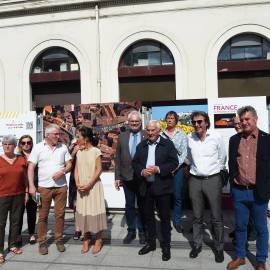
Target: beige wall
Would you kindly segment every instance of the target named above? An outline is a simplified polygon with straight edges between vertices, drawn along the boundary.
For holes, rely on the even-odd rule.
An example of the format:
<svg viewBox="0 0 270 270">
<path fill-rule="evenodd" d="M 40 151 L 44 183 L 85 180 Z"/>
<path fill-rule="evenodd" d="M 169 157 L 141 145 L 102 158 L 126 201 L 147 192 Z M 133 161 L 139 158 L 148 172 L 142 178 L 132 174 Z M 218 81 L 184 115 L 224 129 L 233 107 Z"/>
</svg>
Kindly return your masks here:
<svg viewBox="0 0 270 270">
<path fill-rule="evenodd" d="M 34 15 L 15 18 L 1 19 L 0 32 L 1 41 L 0 46 L 0 111 L 28 111 L 31 107 L 31 89 L 29 83 L 29 73 L 32 63 L 39 52 L 50 46 L 62 46 L 72 51 L 79 61 L 81 72 L 81 103 L 119 101 L 119 89 L 117 69 L 120 56 L 127 47 L 137 40 L 145 38 L 155 39 L 165 44 L 173 54 L 176 66 L 175 82 L 176 94 L 176 99 L 218 97 L 218 86 L 216 60 L 219 51 L 224 42 L 234 35 L 245 32 L 251 32 L 258 33 L 270 38 L 270 1 L 256 0 L 221 0 L 217 1 L 207 0 L 194 1 L 190 0 L 184 1 L 173 1 L 140 5 L 107 8 L 100 10 L 99 29 L 97 25 L 95 10 L 74 11 L 42 15 Z"/>
</svg>

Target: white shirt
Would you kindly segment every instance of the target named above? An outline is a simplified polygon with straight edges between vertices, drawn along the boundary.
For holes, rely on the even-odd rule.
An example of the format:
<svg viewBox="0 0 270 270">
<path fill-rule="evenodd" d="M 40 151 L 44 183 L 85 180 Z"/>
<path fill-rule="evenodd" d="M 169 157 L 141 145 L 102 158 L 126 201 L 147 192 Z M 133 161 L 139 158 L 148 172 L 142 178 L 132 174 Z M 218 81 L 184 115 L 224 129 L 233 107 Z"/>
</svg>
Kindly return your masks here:
<svg viewBox="0 0 270 270">
<path fill-rule="evenodd" d="M 212 175 L 218 173 L 225 168 L 226 158 L 226 153 L 224 143 L 222 139 L 221 135 L 214 131 L 207 130 L 205 140 L 201 141 L 195 132 L 189 135 L 188 140 L 188 158 L 191 163 L 190 172 L 191 174 L 199 176 L 207 176 Z"/>
<path fill-rule="evenodd" d="M 29 157 L 28 161 L 33 163 L 38 166 L 38 186 L 47 188 L 52 187 L 61 187 L 66 185 L 66 178 L 64 174 L 62 178 L 60 178 L 56 181 L 52 180 L 52 176 L 57 172 L 65 169 L 66 163 L 69 160 L 71 160 L 71 156 L 66 145 L 62 144 L 63 143 L 58 143 L 53 149 L 49 147 L 45 140 L 35 145 Z"/>
<path fill-rule="evenodd" d="M 152 144 L 149 140 L 148 143 L 148 155 L 146 164 L 146 168 L 148 168 L 150 166 L 155 166 L 155 152 L 157 144 L 160 142 L 160 137 L 158 137 L 158 139 L 153 143 Z M 153 175 L 147 177 L 147 182 L 154 182 L 155 180 L 155 176 Z"/>
</svg>

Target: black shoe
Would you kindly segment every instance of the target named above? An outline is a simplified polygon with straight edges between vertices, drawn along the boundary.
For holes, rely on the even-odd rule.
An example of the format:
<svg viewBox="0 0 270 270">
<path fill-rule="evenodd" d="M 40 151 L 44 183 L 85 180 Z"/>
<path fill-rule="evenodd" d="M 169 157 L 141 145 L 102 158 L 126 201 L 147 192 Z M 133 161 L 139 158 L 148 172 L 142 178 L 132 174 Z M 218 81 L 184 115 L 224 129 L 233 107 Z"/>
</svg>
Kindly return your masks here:
<svg viewBox="0 0 270 270">
<path fill-rule="evenodd" d="M 179 233 L 183 233 L 183 226 L 180 224 L 174 224 L 174 226 L 175 230 Z"/>
<path fill-rule="evenodd" d="M 123 244 L 130 244 L 136 237 L 136 233 L 130 232 L 128 232 L 128 233 L 124 239 L 123 240 Z"/>
<path fill-rule="evenodd" d="M 216 251 L 215 254 L 215 261 L 218 263 L 222 263 L 224 260 L 224 254 L 223 250 L 218 250 L 220 251 Z"/>
<path fill-rule="evenodd" d="M 140 255 L 144 255 L 152 251 L 156 250 L 156 246 L 154 245 L 146 244 L 143 248 L 139 250 L 138 254 Z"/>
<path fill-rule="evenodd" d="M 145 233 L 140 233 L 139 231 L 139 243 L 143 245 L 146 244 L 146 240 Z"/>
<path fill-rule="evenodd" d="M 236 239 L 235 238 L 235 231 L 233 231 L 228 234 L 230 238 Z"/>
<path fill-rule="evenodd" d="M 191 251 L 190 252 L 189 257 L 192 258 L 196 258 L 201 251 L 202 249 L 201 245 L 200 247 L 193 247 Z"/>
<path fill-rule="evenodd" d="M 170 260 L 171 256 L 170 248 L 162 248 L 162 261 L 166 261 Z"/>
<path fill-rule="evenodd" d="M 73 236 L 74 241 L 75 240 L 79 240 L 81 236 L 81 231 L 75 231 L 74 235 Z"/>
</svg>

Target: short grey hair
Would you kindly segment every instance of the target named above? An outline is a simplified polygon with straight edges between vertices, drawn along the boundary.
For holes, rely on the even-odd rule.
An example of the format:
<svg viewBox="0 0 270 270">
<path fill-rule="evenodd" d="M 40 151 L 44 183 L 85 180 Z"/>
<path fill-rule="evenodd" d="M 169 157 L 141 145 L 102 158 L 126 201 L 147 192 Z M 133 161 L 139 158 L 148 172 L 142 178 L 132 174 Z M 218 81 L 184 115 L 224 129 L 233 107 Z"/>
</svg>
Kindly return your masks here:
<svg viewBox="0 0 270 270">
<path fill-rule="evenodd" d="M 258 116 L 257 117 L 257 113 L 255 109 L 255 108 L 249 105 L 245 106 L 244 106 L 238 109 L 237 112 L 238 116 L 240 117 L 244 114 L 248 112 L 250 112 L 253 116 L 257 118 Z"/>
<path fill-rule="evenodd" d="M 60 127 L 58 125 L 54 124 L 49 124 L 45 129 L 45 136 L 46 138 L 48 134 L 51 133 L 52 133 L 52 131 L 56 130 L 60 130 Z"/>
<path fill-rule="evenodd" d="M 140 119 L 141 122 L 142 118 L 141 113 L 135 110 L 131 111 L 128 115 L 128 122 L 134 114 L 135 115 Z"/>
<path fill-rule="evenodd" d="M 147 122 L 147 127 L 149 124 L 153 124 L 154 125 L 156 129 L 160 130 L 161 129 L 160 126 L 160 122 L 157 120 L 149 120 L 148 124 Z"/>
<path fill-rule="evenodd" d="M 11 145 L 17 146 L 17 140 L 15 136 L 10 134 L 5 136 L 4 136 L 2 140 L 2 144 L 8 143 L 9 144 L 13 144 Z"/>
</svg>

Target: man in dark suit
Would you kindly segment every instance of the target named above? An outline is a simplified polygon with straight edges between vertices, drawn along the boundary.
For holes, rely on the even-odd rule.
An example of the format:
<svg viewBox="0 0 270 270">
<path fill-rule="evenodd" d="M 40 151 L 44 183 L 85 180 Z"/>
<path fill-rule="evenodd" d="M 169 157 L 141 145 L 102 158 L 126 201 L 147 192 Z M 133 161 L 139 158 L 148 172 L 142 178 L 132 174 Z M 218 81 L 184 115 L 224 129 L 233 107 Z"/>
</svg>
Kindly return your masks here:
<svg viewBox="0 0 270 270">
<path fill-rule="evenodd" d="M 159 214 L 161 225 L 162 240 L 161 244 L 162 252 L 162 260 L 165 261 L 169 260 L 171 256 L 170 251 L 171 234 L 170 215 L 171 196 L 174 191 L 173 173 L 176 169 L 178 165 L 178 160 L 177 151 L 171 141 L 160 137 L 160 127 L 158 121 L 150 120 L 146 128 L 148 139 L 141 142 L 138 146 L 133 161 L 133 167 L 136 175 L 140 180 L 140 192 L 144 199 L 144 215 L 146 220 L 147 232 L 147 243 L 143 248 L 139 250 L 139 255 L 144 255 L 156 249 L 156 228 L 154 206 L 155 204 Z"/>
<path fill-rule="evenodd" d="M 132 159 L 135 153 L 137 145 L 141 142 L 140 141 L 146 138 L 146 132 L 141 129 L 141 114 L 137 111 L 132 111 L 128 116 L 129 130 L 122 132 L 119 136 L 116 150 L 115 165 L 115 188 L 119 191 L 122 184 L 125 196 L 125 212 L 128 232 L 126 236 L 123 241 L 124 244 L 128 244 L 132 242 L 132 240 L 136 238 L 136 228 L 138 228 L 139 234 L 139 240 L 141 244 L 145 244 L 145 228 L 141 198 L 138 192 L 138 181 L 134 176 L 134 172 L 132 166 Z M 136 200 L 137 198 L 138 211 L 138 215 L 136 212 Z"/>
<path fill-rule="evenodd" d="M 235 211 L 236 255 L 238 256 L 227 265 L 227 269 L 231 270 L 236 269 L 240 266 L 245 264 L 246 251 L 247 229 L 248 220 L 250 214 L 254 217 L 255 227 L 257 234 L 256 251 L 256 262 L 257 260 L 256 270 L 266 270 L 266 260 L 268 256 L 268 241 L 269 237 L 267 225 L 267 217 L 266 215 L 268 203 L 270 196 L 270 135 L 262 131 L 257 128 L 257 114 L 255 109 L 250 106 L 246 106 L 239 109 L 238 112 L 242 126 L 243 132 L 235 135 L 230 138 L 229 145 L 229 166 L 231 186 L 231 190 L 233 197 L 233 203 Z"/>
</svg>

